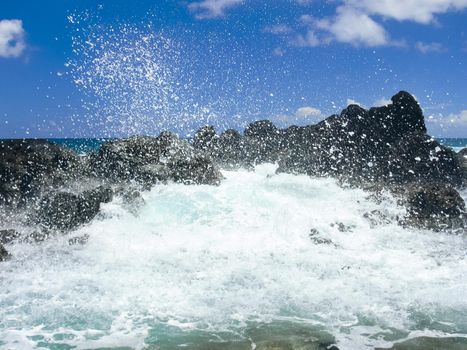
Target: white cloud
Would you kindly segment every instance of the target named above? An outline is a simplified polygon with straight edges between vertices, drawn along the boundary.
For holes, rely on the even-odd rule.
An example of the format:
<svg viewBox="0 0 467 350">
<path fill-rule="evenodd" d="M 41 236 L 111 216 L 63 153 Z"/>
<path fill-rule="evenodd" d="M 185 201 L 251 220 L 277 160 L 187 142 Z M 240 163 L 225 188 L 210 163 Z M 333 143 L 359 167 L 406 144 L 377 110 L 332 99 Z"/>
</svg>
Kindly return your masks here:
<svg viewBox="0 0 467 350">
<path fill-rule="evenodd" d="M 0 20 L 0 57 L 8 58 L 11 57 L 19 57 L 24 51 L 26 47 L 25 38 L 25 32 L 23 28 L 23 24 L 21 20 L 14 19 L 12 20 Z"/>
<path fill-rule="evenodd" d="M 442 44 L 434 42 L 430 43 L 427 43 L 421 42 L 420 41 L 415 44 L 415 48 L 419 51 L 425 54 L 427 53 L 434 52 L 443 52 L 446 50 L 443 46 Z"/>
<path fill-rule="evenodd" d="M 302 34 L 297 34 L 289 40 L 289 44 L 293 46 L 304 47 L 316 47 L 326 42 L 321 40 L 320 40 L 314 30 L 310 29 L 304 35 Z"/>
<path fill-rule="evenodd" d="M 313 107 L 308 106 L 304 107 L 298 108 L 295 114 L 296 116 L 301 118 L 318 117 L 322 115 L 322 113 L 320 109 Z"/>
<path fill-rule="evenodd" d="M 400 21 L 410 20 L 413 21 L 426 24 L 434 21 L 436 15 L 448 12 L 461 10 L 467 8 L 467 0 L 345 0 L 347 5 L 366 13 L 379 15 Z"/>
<path fill-rule="evenodd" d="M 299 17 L 298 24 L 306 27 L 305 33 L 296 32 L 293 39 L 288 42 L 295 46 L 306 46 L 313 47 L 329 43 L 333 41 L 359 46 L 373 47 L 390 45 L 395 46 L 405 46 L 404 40 L 392 40 L 382 24 L 378 16 L 399 21 L 413 21 L 424 24 L 428 24 L 436 21 L 436 15 L 453 11 L 459 11 L 467 8 L 467 0 L 339 0 L 335 15 L 319 19 L 306 14 Z M 445 51 L 444 47 L 438 43 L 427 43 L 419 42 L 415 44 L 415 48 L 424 53 Z"/>
<path fill-rule="evenodd" d="M 351 7 L 345 6 L 341 6 L 337 8 L 337 15 L 331 19 L 322 19 L 314 22 L 315 26 L 331 35 L 332 39 L 344 43 L 349 43 L 356 46 L 369 46 L 371 47 L 385 45 L 390 43 L 389 37 L 384 28 L 366 14 L 358 11 Z"/>
<path fill-rule="evenodd" d="M 297 24 L 301 27 L 305 26 L 304 30 L 296 30 L 285 24 L 272 25 L 265 28 L 265 32 L 285 36 L 290 45 L 301 47 L 314 47 L 328 44 L 333 41 L 358 46 L 372 47 L 392 45 L 397 46 L 405 46 L 404 41 L 393 41 L 383 25 L 382 19 L 392 19 L 398 21 L 412 21 L 423 24 L 435 23 L 437 15 L 449 12 L 460 11 L 467 8 L 467 0 L 331 0 L 337 7 L 334 15 L 318 19 L 306 14 L 302 15 Z M 188 7 L 198 19 L 215 18 L 224 16 L 227 9 L 245 4 L 248 0 L 200 0 L 189 3 Z M 414 47 L 423 53 L 444 51 L 445 49 L 437 43 L 429 43 L 417 42 Z M 292 0 L 296 5 L 308 5 L 312 0 Z"/>
<path fill-rule="evenodd" d="M 446 122 L 452 125 L 460 125 L 467 126 L 467 110 L 463 110 L 457 114 L 452 114 L 448 115 L 445 119 Z"/>
<path fill-rule="evenodd" d="M 431 115 L 426 118 L 426 123 L 429 130 L 430 134 L 434 135 L 438 137 L 459 137 L 464 138 L 467 132 L 467 110 L 463 110 L 458 113 L 452 113 L 446 116 L 441 113 L 436 115 Z"/>
<path fill-rule="evenodd" d="M 392 100 L 383 97 L 373 102 L 373 106 L 376 107 L 386 106 L 387 105 L 392 104 Z"/>
<path fill-rule="evenodd" d="M 201 0 L 203 1 L 193 2 L 188 5 L 188 8 L 195 13 L 195 17 L 198 19 L 207 19 L 223 17 L 225 14 L 225 10 L 229 8 L 243 4 L 245 0 Z"/>
<path fill-rule="evenodd" d="M 321 120 L 325 117 L 320 109 L 314 107 L 308 106 L 298 108 L 293 114 L 284 114 L 278 115 L 272 118 L 273 122 L 274 122 L 280 126 L 286 126 L 294 124 L 301 125 L 315 124 Z"/>
<path fill-rule="evenodd" d="M 393 103 L 392 102 L 391 99 L 388 99 L 383 97 L 379 99 L 378 99 L 372 103 L 370 107 L 379 107 L 388 105 Z M 364 108 L 368 108 L 365 104 L 361 103 L 360 102 L 356 100 L 351 98 L 347 98 L 347 105 L 351 105 L 351 104 L 360 106 L 360 107 Z"/>
<path fill-rule="evenodd" d="M 364 105 L 357 101 L 353 99 L 349 98 L 348 98 L 346 102 L 347 102 L 347 105 L 357 105 L 363 107 L 364 107 Z"/>
<path fill-rule="evenodd" d="M 467 127 L 467 110 L 463 110 L 458 113 L 452 113 L 446 116 L 442 114 L 435 115 L 431 115 L 426 118 L 426 121 L 431 124 L 439 125 L 442 127 L 450 127 L 463 126 Z"/>
</svg>

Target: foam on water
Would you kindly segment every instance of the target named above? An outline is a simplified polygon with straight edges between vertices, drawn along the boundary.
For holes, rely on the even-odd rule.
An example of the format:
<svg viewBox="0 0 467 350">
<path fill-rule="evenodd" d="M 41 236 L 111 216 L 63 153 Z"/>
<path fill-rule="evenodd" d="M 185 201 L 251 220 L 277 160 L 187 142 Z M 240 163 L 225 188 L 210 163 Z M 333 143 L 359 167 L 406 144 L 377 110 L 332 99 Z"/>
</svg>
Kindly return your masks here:
<svg viewBox="0 0 467 350">
<path fill-rule="evenodd" d="M 389 196 L 378 203 L 368 199 L 368 194 L 358 189 L 342 189 L 331 179 L 315 179 L 304 176 L 274 175 L 275 166 L 267 165 L 252 171 L 225 172 L 226 178 L 219 187 L 178 185 L 157 186 L 144 195 L 146 203 L 135 216 L 117 199 L 104 206 L 102 217 L 72 234 L 90 234 L 89 242 L 83 246 L 68 246 L 69 236 L 34 245 L 16 245 L 7 247 L 16 258 L 3 264 L 0 274 L 0 347 L 25 349 L 74 347 L 82 349 L 122 346 L 138 349 L 167 342 L 180 345 L 200 332 L 224 339 L 242 337 L 242 331 L 252 324 L 280 321 L 322 326 L 336 337 L 341 348 L 348 349 L 387 345 L 396 340 L 422 334 L 445 336 L 450 334 L 467 335 L 467 269 L 465 237 L 440 233 L 403 229 L 394 222 L 371 222 L 364 214 L 377 210 L 393 218 L 404 213 Z M 319 231 L 310 237 L 311 228 Z"/>
</svg>

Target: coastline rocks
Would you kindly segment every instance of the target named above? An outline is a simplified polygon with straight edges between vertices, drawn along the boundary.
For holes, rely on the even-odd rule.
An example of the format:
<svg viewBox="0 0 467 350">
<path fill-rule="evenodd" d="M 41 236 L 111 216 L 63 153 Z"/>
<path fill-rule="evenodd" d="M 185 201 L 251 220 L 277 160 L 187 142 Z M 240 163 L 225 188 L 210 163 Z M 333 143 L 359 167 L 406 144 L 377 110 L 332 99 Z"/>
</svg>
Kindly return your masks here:
<svg viewBox="0 0 467 350">
<path fill-rule="evenodd" d="M 209 157 L 198 152 L 185 140 L 181 140 L 174 134 L 165 131 L 155 138 L 138 136 L 106 143 L 101 148 L 90 160 L 94 174 L 98 177 L 115 182 L 136 182 L 150 187 L 157 183 L 171 180 L 176 182 L 217 185 L 222 178 L 221 173 Z"/>
<path fill-rule="evenodd" d="M 107 203 L 111 201 L 113 196 L 112 190 L 108 187 L 101 186 L 93 190 L 85 191 L 78 195 L 66 192 L 60 192 L 44 198 L 41 203 L 37 215 L 37 220 L 40 224 L 49 229 L 54 229 L 62 231 L 74 229 L 83 224 L 90 222 L 99 212 L 101 203 Z"/>
<path fill-rule="evenodd" d="M 22 235 L 15 230 L 11 229 L 7 229 L 5 230 L 0 230 L 0 244 L 7 244 L 12 242 L 17 239 Z"/>
<path fill-rule="evenodd" d="M 276 162 L 279 156 L 280 146 L 280 131 L 270 120 L 261 120 L 249 124 L 244 131 L 244 136 L 245 160 L 252 165 L 268 162 Z"/>
<path fill-rule="evenodd" d="M 218 185 L 223 177 L 220 171 L 210 158 L 200 155 L 196 155 L 188 159 L 175 159 L 168 164 L 170 172 L 170 179 L 176 182 L 187 184 L 195 184 Z"/>
<path fill-rule="evenodd" d="M 3 261 L 4 261 L 10 258 L 10 254 L 8 252 L 0 242 L 0 262 Z"/>
<path fill-rule="evenodd" d="M 467 148 L 465 148 L 458 152 L 457 156 L 462 167 L 464 172 L 464 182 L 466 182 L 467 184 Z"/>
<path fill-rule="evenodd" d="M 211 156 L 215 159 L 215 161 L 225 168 L 233 168 L 244 167 L 248 168 L 252 165 L 247 164 L 246 160 L 244 142 L 241 134 L 237 131 L 233 129 L 229 129 L 225 131 L 217 138 L 213 144 L 213 148 L 211 152 Z"/>
<path fill-rule="evenodd" d="M 206 151 L 213 147 L 215 142 L 216 134 L 215 128 L 213 126 L 207 125 L 208 126 L 201 127 L 196 133 L 193 139 L 193 146 L 194 148 L 202 151 Z"/>
<path fill-rule="evenodd" d="M 278 172 L 336 177 L 340 183 L 371 190 L 388 189 L 406 203 L 409 213 L 405 224 L 438 230 L 465 227 L 465 203 L 454 188 L 465 186 L 467 182 L 467 148 L 457 154 L 427 135 L 422 111 L 417 101 L 407 92 L 401 91 L 391 98 L 392 103 L 382 107 L 365 109 L 357 105 L 350 105 L 338 115 L 333 115 L 315 125 L 293 126 L 279 130 L 270 120 L 261 120 L 249 124 L 243 134 L 230 128 L 218 136 L 213 126 L 202 127 L 195 134 L 192 144 L 169 132 L 162 132 L 158 137 L 138 136 L 105 142 L 97 152 L 81 158 L 71 151 L 44 140 L 0 140 L 0 203 L 13 212 L 19 207 L 38 207 L 32 223 L 46 229 L 62 231 L 71 230 L 92 220 L 98 213 L 101 204 L 112 200 L 113 192 L 109 186 L 136 189 L 148 189 L 157 184 L 172 181 L 184 184 L 219 185 L 223 177 L 219 168 L 249 168 L 264 162 L 279 162 Z M 83 180 L 90 184 L 106 184 L 92 190 L 77 194 L 56 189 L 71 188 L 82 190 Z M 123 198 L 133 210 L 145 203 L 139 194 L 128 194 L 129 198 Z M 2 233 L 1 240 L 16 239 L 12 235 Z"/>
<path fill-rule="evenodd" d="M 367 110 L 355 105 L 350 105 L 339 115 L 334 115 L 313 126 L 300 128 L 296 127 L 287 132 L 292 134 L 293 141 L 286 144 L 287 150 L 284 157 L 280 159 L 278 172 L 303 173 L 315 176 L 334 176 L 359 186 L 363 182 L 371 183 L 382 182 L 389 184 L 431 183 L 435 182 L 459 186 L 463 184 L 465 177 L 465 169 L 461 166 L 458 156 L 450 149 L 443 146 L 426 134 L 426 129 L 422 112 L 418 102 L 407 92 L 400 92 L 392 97 L 392 104 Z"/>
<path fill-rule="evenodd" d="M 446 185 L 429 185 L 421 187 L 417 187 L 409 190 L 407 196 L 407 206 L 408 214 L 404 223 L 408 225 L 438 231 L 445 229 L 463 229 L 467 227 L 467 218 L 465 202 L 456 190 Z"/>
<path fill-rule="evenodd" d="M 43 187 L 58 186 L 78 176 L 78 170 L 80 163 L 79 157 L 71 151 L 59 146 L 44 140 L 27 139 L 27 140 L 20 139 L 18 140 L 4 140 L 0 141 L 0 204 L 14 204 L 12 205 L 22 204 L 26 201 L 38 197 Z"/>
<path fill-rule="evenodd" d="M 459 186 L 463 183 L 464 171 L 454 151 L 441 145 L 435 140 L 426 134 L 418 132 L 416 133 L 409 133 L 400 138 L 390 149 L 388 159 L 388 167 L 384 173 L 393 182 L 401 184 L 408 183 L 447 183 L 455 186 Z"/>
</svg>

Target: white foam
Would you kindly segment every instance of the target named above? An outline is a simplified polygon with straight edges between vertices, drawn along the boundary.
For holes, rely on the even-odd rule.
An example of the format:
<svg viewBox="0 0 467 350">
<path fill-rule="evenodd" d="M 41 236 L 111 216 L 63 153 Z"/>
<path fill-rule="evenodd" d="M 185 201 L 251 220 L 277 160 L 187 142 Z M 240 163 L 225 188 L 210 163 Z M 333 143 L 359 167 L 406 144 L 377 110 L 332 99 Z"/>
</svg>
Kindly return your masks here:
<svg viewBox="0 0 467 350">
<path fill-rule="evenodd" d="M 467 285 L 466 238 L 460 236 L 401 228 L 394 222 L 374 226 L 364 217 L 365 213 L 378 210 L 394 217 L 405 213 L 389 196 L 378 204 L 368 199 L 368 194 L 359 189 L 342 189 L 331 179 L 315 179 L 304 176 L 274 175 L 275 167 L 267 164 L 254 171 L 225 172 L 226 178 L 219 187 L 171 185 L 156 187 L 144 194 L 146 204 L 136 216 L 126 211 L 118 200 L 103 206 L 103 217 L 73 234 L 90 234 L 89 242 L 84 246 L 67 246 L 68 236 L 38 245 L 18 245 L 8 247 L 16 259 L 3 264 L 0 273 L 0 337 L 5 349 L 19 343 L 24 348 L 39 348 L 39 342 L 29 337 L 40 335 L 54 340 L 56 333 L 68 334 L 71 339 L 59 341 L 83 349 L 118 345 L 141 348 L 149 334 L 159 326 L 183 331 L 204 330 L 211 332 L 240 331 L 249 321 L 298 320 L 323 325 L 339 340 L 342 349 L 370 347 L 391 344 L 382 335 L 398 330 L 406 338 L 412 331 L 467 334 L 467 301 L 464 296 Z M 331 240 L 332 244 L 316 244 L 309 236 L 311 228 L 318 230 L 320 239 Z M 351 229 L 341 233 L 338 222 Z"/>
</svg>

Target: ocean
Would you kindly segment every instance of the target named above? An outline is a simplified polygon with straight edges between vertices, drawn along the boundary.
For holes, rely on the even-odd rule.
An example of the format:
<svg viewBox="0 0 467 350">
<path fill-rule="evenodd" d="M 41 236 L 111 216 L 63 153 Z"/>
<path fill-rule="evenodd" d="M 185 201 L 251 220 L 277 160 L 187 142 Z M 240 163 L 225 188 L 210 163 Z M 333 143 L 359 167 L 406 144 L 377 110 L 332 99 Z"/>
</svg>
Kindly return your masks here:
<svg viewBox="0 0 467 350">
<path fill-rule="evenodd" d="M 15 258 L 0 264 L 0 349 L 281 349 L 324 349 L 334 342 L 341 349 L 369 349 L 391 347 L 394 343 L 418 337 L 457 337 L 461 348 L 467 348 L 467 265 L 465 236 L 400 227 L 396 220 L 405 212 L 389 194 L 374 202 L 364 190 L 343 188 L 333 179 L 283 174 L 276 175 L 274 164 L 264 164 L 251 171 L 222 171 L 226 179 L 218 186 L 167 184 L 141 193 L 145 201 L 139 208 L 129 207 L 118 197 L 110 203 L 102 205 L 102 211 L 97 219 L 73 232 L 38 244 L 21 243 L 7 247 Z M 86 139 L 54 139 L 59 143 L 81 152 L 96 150 L 104 140 Z M 90 236 L 87 244 L 69 246 L 68 239 L 85 235 Z M 467 145 L 467 139 L 450 139 L 442 143 L 457 148 Z M 276 345 L 263 345 L 272 339 Z"/>
</svg>

